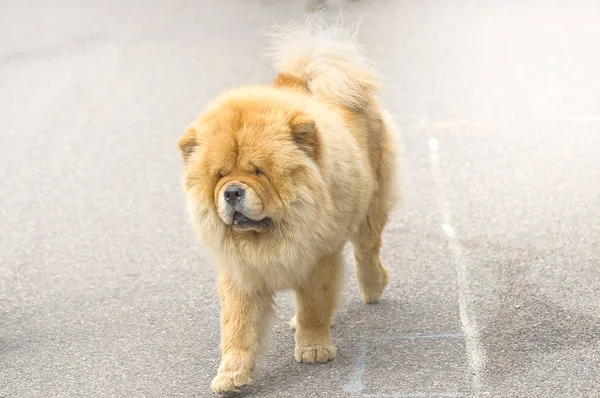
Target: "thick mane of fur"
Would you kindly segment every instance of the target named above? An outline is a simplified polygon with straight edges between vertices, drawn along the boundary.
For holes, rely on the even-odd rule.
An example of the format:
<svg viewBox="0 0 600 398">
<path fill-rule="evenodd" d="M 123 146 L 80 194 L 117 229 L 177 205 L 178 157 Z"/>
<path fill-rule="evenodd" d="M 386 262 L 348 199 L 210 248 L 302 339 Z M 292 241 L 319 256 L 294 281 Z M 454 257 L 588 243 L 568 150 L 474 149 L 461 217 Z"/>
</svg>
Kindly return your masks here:
<svg viewBox="0 0 600 398">
<path fill-rule="evenodd" d="M 329 102 L 352 109 L 362 109 L 370 103 L 373 94 L 380 86 L 377 72 L 373 64 L 363 55 L 363 51 L 356 40 L 357 27 L 345 25 L 340 17 L 334 23 L 326 22 L 322 15 L 318 14 L 309 18 L 303 23 L 290 23 L 289 25 L 276 27 L 271 35 L 272 44 L 270 55 L 278 72 L 282 75 L 289 75 L 304 82 L 311 92 Z"/>
</svg>

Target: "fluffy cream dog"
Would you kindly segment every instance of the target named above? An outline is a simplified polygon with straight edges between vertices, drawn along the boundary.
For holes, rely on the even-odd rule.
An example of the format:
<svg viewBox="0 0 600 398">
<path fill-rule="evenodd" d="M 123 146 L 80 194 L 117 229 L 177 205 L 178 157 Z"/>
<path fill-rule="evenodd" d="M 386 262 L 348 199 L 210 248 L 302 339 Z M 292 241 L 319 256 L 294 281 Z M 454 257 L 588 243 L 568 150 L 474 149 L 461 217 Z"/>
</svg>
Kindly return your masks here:
<svg viewBox="0 0 600 398">
<path fill-rule="evenodd" d="M 387 273 L 380 261 L 381 234 L 395 200 L 396 155 L 392 129 L 374 96 L 378 86 L 376 73 L 355 42 L 353 34 L 337 27 L 328 28 L 313 19 L 310 23 L 283 30 L 275 35 L 274 57 L 278 75 L 272 85 L 242 87 L 223 94 L 205 109 L 178 141 L 184 164 L 184 188 L 193 225 L 200 240 L 213 254 L 219 270 L 218 286 L 221 303 L 221 364 L 211 386 L 216 393 L 234 392 L 250 382 L 259 349 L 268 330 L 273 313 L 273 297 L 277 291 L 291 289 L 296 293 L 295 340 L 295 360 L 306 363 L 325 362 L 337 356 L 330 329 L 335 310 L 342 276 L 342 248 L 350 240 L 355 252 L 358 280 L 364 303 L 377 303 L 387 283 Z"/>
</svg>

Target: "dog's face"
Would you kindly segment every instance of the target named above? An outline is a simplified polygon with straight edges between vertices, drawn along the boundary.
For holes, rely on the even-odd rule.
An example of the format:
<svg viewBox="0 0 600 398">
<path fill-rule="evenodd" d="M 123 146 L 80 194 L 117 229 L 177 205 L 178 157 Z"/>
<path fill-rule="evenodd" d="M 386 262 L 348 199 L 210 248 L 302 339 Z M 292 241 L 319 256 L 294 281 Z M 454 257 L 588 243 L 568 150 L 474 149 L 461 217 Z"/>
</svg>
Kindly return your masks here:
<svg viewBox="0 0 600 398">
<path fill-rule="evenodd" d="M 215 230 L 204 232 L 215 234 L 265 234 L 286 224 L 308 222 L 310 218 L 308 208 L 320 190 L 318 166 L 318 138 L 314 121 L 296 104 L 266 90 L 267 94 L 258 89 L 250 90 L 241 90 L 223 98 L 204 112 L 188 129 L 178 142 L 185 165 L 184 184 L 188 199 L 195 212 L 201 213 L 203 217 L 218 216 L 222 228 L 207 227 Z"/>
</svg>

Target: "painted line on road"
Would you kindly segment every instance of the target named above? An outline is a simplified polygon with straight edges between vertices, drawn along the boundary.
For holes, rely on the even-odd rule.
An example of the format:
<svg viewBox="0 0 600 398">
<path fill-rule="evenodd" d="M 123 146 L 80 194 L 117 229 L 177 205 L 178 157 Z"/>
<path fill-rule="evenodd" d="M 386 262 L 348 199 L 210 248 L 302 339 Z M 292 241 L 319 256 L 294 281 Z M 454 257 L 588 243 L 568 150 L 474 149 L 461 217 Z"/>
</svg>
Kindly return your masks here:
<svg viewBox="0 0 600 398">
<path fill-rule="evenodd" d="M 433 122 L 431 125 L 432 128 L 437 129 L 450 129 L 455 128 L 478 127 L 497 127 L 509 125 L 509 122 L 497 120 L 482 121 L 456 120 L 445 121 Z"/>
<path fill-rule="evenodd" d="M 419 339 L 444 339 L 459 338 L 463 338 L 465 335 L 461 333 L 434 334 L 414 334 L 402 333 L 400 334 L 395 334 L 385 335 L 374 337 L 369 340 L 374 341 L 380 341 L 390 339 L 412 340 Z"/>
<path fill-rule="evenodd" d="M 367 355 L 369 350 L 369 340 L 364 339 L 359 342 L 357 349 L 357 356 L 354 368 L 350 378 L 344 389 L 347 393 L 359 393 L 363 390 L 362 378 L 364 374 L 366 366 Z"/>
<path fill-rule="evenodd" d="M 371 342 L 377 342 L 391 339 L 396 340 L 416 340 L 423 339 L 427 340 L 442 339 L 463 338 L 465 335 L 461 333 L 424 334 L 415 333 L 401 333 L 397 334 L 393 334 L 376 336 L 368 338 L 364 338 L 360 340 L 357 349 L 357 353 L 354 368 L 348 382 L 343 390 L 348 393 L 361 393 L 363 389 L 362 379 L 365 372 L 367 357 L 371 346 Z M 420 393 L 412 394 L 375 395 L 361 395 L 366 396 L 380 397 L 389 396 L 398 397 L 447 396 L 460 396 L 458 395 L 441 395 L 438 393 L 427 395 L 419 395 Z M 454 393 L 442 393 L 445 394 L 456 394 Z"/>
<path fill-rule="evenodd" d="M 464 128 L 493 128 L 519 125 L 519 122 L 514 120 L 510 121 L 504 120 L 473 120 L 463 119 L 439 121 L 431 121 L 425 116 L 418 119 L 415 124 L 416 128 L 421 129 L 425 129 L 429 128 L 438 130 Z M 535 118 L 524 123 L 546 123 L 550 122 L 559 123 L 584 124 L 595 124 L 600 123 L 600 115 L 582 115 L 578 116 L 573 116 L 558 118 L 543 119 Z"/>
<path fill-rule="evenodd" d="M 563 119 L 564 122 L 577 123 L 596 123 L 600 122 L 600 115 L 585 115 L 587 116 L 582 116 L 568 117 Z"/>
<path fill-rule="evenodd" d="M 448 392 L 435 392 L 431 393 L 422 393 L 400 394 L 362 394 L 361 397 L 370 398 L 425 398 L 456 397 L 460 397 L 464 396 L 460 393 Z"/>
<path fill-rule="evenodd" d="M 482 394 L 482 373 L 485 367 L 485 353 L 480 342 L 476 319 L 468 310 L 470 299 L 467 262 L 462 253 L 462 247 L 456 236 L 456 232 L 452 224 L 451 212 L 444 187 L 441 171 L 439 151 L 440 147 L 439 142 L 436 137 L 431 137 L 429 141 L 430 165 L 436 190 L 437 190 L 440 209 L 442 219 L 441 225 L 442 231 L 446 237 L 451 251 L 457 275 L 459 315 L 465 338 L 466 354 L 471 371 L 474 391 L 476 398 Z"/>
</svg>

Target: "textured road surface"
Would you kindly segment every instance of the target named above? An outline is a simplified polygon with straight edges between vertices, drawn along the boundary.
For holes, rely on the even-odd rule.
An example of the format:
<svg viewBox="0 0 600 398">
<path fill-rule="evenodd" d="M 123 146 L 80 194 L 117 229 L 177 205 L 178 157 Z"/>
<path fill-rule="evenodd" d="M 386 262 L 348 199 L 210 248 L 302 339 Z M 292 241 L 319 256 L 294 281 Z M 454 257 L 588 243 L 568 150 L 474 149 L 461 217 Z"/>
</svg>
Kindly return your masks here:
<svg viewBox="0 0 600 398">
<path fill-rule="evenodd" d="M 361 40 L 389 83 L 381 98 L 402 128 L 406 198 L 387 229 L 383 257 L 393 277 L 381 304 L 367 307 L 360 300 L 348 252 L 345 300 L 333 332 L 340 354 L 334 362 L 317 366 L 296 364 L 293 359 L 293 336 L 284 323 L 293 314 L 290 294 L 279 296 L 278 320 L 251 393 L 263 397 L 600 397 L 600 27 L 600 6 L 597 2 L 539 1 L 446 2 L 365 0 L 347 3 L 347 15 L 362 18 Z M 269 82 L 274 72 L 260 55 L 268 27 L 303 13 L 303 2 L 270 0 L 78 1 L 4 0 L 0 6 L 0 397 L 206 397 L 218 363 L 218 310 L 212 265 L 193 240 L 179 183 L 181 169 L 175 143 L 187 123 L 218 92 L 242 83 Z"/>
</svg>

